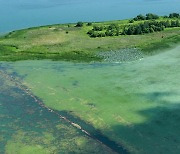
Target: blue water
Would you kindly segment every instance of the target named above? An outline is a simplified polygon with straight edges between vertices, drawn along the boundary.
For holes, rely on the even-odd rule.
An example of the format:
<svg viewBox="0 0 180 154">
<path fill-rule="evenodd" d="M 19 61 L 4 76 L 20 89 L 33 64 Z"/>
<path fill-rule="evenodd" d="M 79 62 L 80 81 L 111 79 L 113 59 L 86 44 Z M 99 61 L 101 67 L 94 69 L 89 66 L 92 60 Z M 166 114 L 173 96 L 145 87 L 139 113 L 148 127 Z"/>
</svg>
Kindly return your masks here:
<svg viewBox="0 0 180 154">
<path fill-rule="evenodd" d="M 173 12 L 179 12 L 180 4 L 180 0 L 0 0 L 0 33 L 3 33 L 14 30 L 24 28 L 35 26 L 51 24 L 60 23 L 67 23 L 81 21 L 97 21 L 112 20 L 129 18 L 141 13 L 147 13 L 151 12 L 156 13 L 160 15 L 164 15 Z"/>
</svg>

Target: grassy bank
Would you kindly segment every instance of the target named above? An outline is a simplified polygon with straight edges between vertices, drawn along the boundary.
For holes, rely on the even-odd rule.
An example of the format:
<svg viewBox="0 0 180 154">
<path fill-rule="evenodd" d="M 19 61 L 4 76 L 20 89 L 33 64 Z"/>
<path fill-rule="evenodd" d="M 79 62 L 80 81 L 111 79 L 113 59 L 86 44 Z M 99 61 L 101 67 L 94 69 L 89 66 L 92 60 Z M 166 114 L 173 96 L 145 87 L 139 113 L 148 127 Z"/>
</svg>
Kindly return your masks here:
<svg viewBox="0 0 180 154">
<path fill-rule="evenodd" d="M 65 60 L 92 61 L 101 60 L 101 58 L 97 57 L 96 53 L 100 51 L 104 51 L 117 50 L 125 48 L 133 48 L 135 47 L 140 49 L 146 54 L 150 54 L 159 49 L 163 49 L 171 47 L 171 43 L 172 44 L 180 42 L 180 28 L 168 28 L 163 31 L 140 35 L 123 35 L 117 36 L 96 38 L 92 38 L 87 35 L 87 32 L 92 29 L 94 25 L 106 26 L 112 24 L 118 24 L 121 28 L 130 24 L 137 24 L 143 21 L 136 21 L 133 23 L 129 23 L 129 20 L 123 20 L 119 21 L 112 21 L 97 23 L 93 23 L 89 26 L 85 22 L 83 27 L 75 27 L 75 24 L 66 24 L 46 26 L 26 29 L 12 32 L 0 38 L 0 61 L 11 61 L 31 59 L 42 59 Z M 167 19 L 160 18 L 156 21 L 162 21 Z"/>
</svg>

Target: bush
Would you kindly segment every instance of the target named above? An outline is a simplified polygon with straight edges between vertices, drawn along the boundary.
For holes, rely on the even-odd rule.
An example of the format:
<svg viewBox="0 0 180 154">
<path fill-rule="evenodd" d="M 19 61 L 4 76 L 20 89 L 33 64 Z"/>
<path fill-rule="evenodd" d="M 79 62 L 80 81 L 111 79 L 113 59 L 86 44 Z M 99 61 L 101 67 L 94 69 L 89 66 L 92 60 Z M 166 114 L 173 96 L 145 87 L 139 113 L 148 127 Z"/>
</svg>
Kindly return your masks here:
<svg viewBox="0 0 180 154">
<path fill-rule="evenodd" d="M 155 21 L 147 21 L 143 23 L 141 23 L 137 25 L 131 25 L 123 30 L 122 35 L 136 35 L 148 33 L 152 33 L 158 31 L 162 31 L 167 27 L 179 27 L 180 25 L 180 24 L 179 20 L 175 21 L 171 21 L 171 23 L 168 21 L 163 21 L 159 22 Z"/>
<path fill-rule="evenodd" d="M 77 23 L 75 27 L 83 27 L 83 22 L 77 22 Z"/>
<path fill-rule="evenodd" d="M 146 17 L 141 14 L 134 18 L 135 21 L 144 20 L 146 20 Z"/>
<path fill-rule="evenodd" d="M 179 20 L 176 20 L 176 27 L 180 27 L 180 23 Z"/>
<path fill-rule="evenodd" d="M 141 14 L 136 17 L 133 19 L 134 21 L 147 20 L 157 19 L 160 17 L 158 15 L 150 13 L 147 13 L 149 14 L 145 14 L 147 15 L 145 16 Z"/>
<path fill-rule="evenodd" d="M 110 24 L 107 28 L 107 30 L 119 30 L 119 25 L 117 24 Z"/>
<path fill-rule="evenodd" d="M 166 15 L 164 16 L 162 17 L 164 18 L 168 18 L 168 16 Z"/>
<path fill-rule="evenodd" d="M 170 15 L 169 13 L 169 18 L 180 18 L 180 14 L 178 13 L 171 13 Z"/>
<path fill-rule="evenodd" d="M 101 31 L 105 28 L 103 26 L 99 26 L 95 25 L 94 27 L 93 25 L 93 30 L 96 31 Z"/>
<path fill-rule="evenodd" d="M 158 15 L 150 13 L 149 13 L 147 14 L 146 15 L 146 20 L 158 19 L 160 17 Z"/>
<path fill-rule="evenodd" d="M 128 23 L 134 23 L 134 20 L 132 19 L 128 21 L 130 22 Z"/>
<path fill-rule="evenodd" d="M 87 26 L 91 26 L 92 24 L 93 23 L 89 22 L 88 21 Z"/>
</svg>

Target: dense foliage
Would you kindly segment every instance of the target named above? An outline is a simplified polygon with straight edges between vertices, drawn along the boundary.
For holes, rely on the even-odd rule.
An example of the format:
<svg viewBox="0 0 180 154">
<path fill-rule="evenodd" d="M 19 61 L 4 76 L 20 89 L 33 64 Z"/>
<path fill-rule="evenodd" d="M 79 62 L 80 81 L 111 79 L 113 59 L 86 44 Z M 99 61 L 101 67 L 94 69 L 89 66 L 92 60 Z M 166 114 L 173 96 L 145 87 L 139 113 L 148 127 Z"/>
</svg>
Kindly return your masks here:
<svg viewBox="0 0 180 154">
<path fill-rule="evenodd" d="M 180 27 L 180 23 L 179 21 L 180 15 L 177 13 L 172 13 L 165 17 L 163 17 L 168 19 L 166 21 L 161 19 L 158 18 L 160 18 L 158 15 L 150 13 L 149 13 L 144 16 L 143 15 L 139 15 L 134 18 L 130 20 L 129 19 L 129 24 L 128 24 L 121 26 L 117 24 L 103 25 L 101 24 L 93 25 L 93 28 L 86 33 L 91 37 L 103 37 L 110 36 L 129 35 L 138 35 L 147 33 L 151 33 L 159 31 L 163 31 L 165 28 L 176 27 Z M 145 20 L 146 21 L 141 21 L 141 20 Z M 87 25 L 89 25 L 88 23 Z"/>
<path fill-rule="evenodd" d="M 77 23 L 75 27 L 83 27 L 83 22 L 77 22 Z"/>
<path fill-rule="evenodd" d="M 145 16 L 141 14 L 136 16 L 136 17 L 129 21 L 131 23 L 133 23 L 133 21 L 150 20 L 154 19 L 158 19 L 161 17 L 155 14 L 149 13 L 145 15 Z M 164 18 L 180 18 L 180 14 L 178 13 L 170 13 L 169 16 L 164 16 Z"/>
<path fill-rule="evenodd" d="M 92 24 L 93 23 L 89 22 L 88 21 L 87 26 L 91 26 Z"/>
<path fill-rule="evenodd" d="M 178 13 L 171 13 L 170 15 L 169 13 L 169 18 L 180 18 L 180 14 Z"/>
<path fill-rule="evenodd" d="M 134 18 L 132 19 L 135 21 L 144 20 L 148 20 L 157 19 L 160 17 L 158 15 L 150 13 L 146 14 L 146 16 L 141 15 L 141 14 Z"/>
<path fill-rule="evenodd" d="M 142 23 L 129 25 L 125 26 L 124 28 L 120 30 L 120 26 L 117 24 L 112 24 L 108 26 L 104 27 L 102 26 L 98 26 L 96 25 L 92 27 L 94 28 L 86 33 L 91 37 L 102 37 L 111 36 L 128 35 L 138 35 L 147 33 L 151 33 L 159 31 L 163 31 L 165 28 L 176 27 L 180 27 L 180 23 L 179 20 L 174 20 L 168 21 L 170 20 L 164 21 L 158 21 L 153 20 L 149 21 L 146 21 Z"/>
<path fill-rule="evenodd" d="M 93 26 L 93 29 L 89 31 L 88 31 L 87 35 L 88 33 L 90 37 L 99 37 L 112 36 L 116 36 L 120 35 L 120 28 L 118 24 L 111 24 L 108 26 L 96 26 L 98 25 Z"/>
<path fill-rule="evenodd" d="M 180 23 L 179 20 L 173 21 L 172 19 L 171 21 L 167 20 L 168 21 L 159 21 L 161 22 L 155 21 L 146 21 L 142 23 L 135 25 L 131 25 L 126 28 L 126 26 L 124 29 L 122 33 L 124 35 L 137 35 L 146 33 L 150 33 L 159 31 L 163 31 L 165 28 L 172 27 L 180 27 Z"/>
</svg>

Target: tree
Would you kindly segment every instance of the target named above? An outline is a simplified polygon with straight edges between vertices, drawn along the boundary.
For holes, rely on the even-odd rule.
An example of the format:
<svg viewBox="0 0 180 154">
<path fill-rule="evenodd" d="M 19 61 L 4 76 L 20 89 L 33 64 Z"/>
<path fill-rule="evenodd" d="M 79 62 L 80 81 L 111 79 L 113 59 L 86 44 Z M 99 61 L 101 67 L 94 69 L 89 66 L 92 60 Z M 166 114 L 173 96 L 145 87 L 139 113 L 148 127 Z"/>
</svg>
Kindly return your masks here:
<svg viewBox="0 0 180 154">
<path fill-rule="evenodd" d="M 158 19 L 160 17 L 158 15 L 150 13 L 149 13 L 147 14 L 146 15 L 146 20 Z"/>
<path fill-rule="evenodd" d="M 141 14 L 138 15 L 138 16 L 133 19 L 133 20 L 137 21 L 140 20 L 145 20 L 147 18 Z"/>
<path fill-rule="evenodd" d="M 118 24 L 110 24 L 107 29 L 110 30 L 119 30 L 119 28 Z"/>
<path fill-rule="evenodd" d="M 83 22 L 77 22 L 77 23 L 75 27 L 83 27 Z"/>
<path fill-rule="evenodd" d="M 134 26 L 130 26 L 127 31 L 127 35 L 133 35 L 135 32 L 135 27 Z"/>
<path fill-rule="evenodd" d="M 124 29 L 122 33 L 122 35 L 138 35 L 148 33 L 152 33 L 158 31 L 163 31 L 165 27 L 166 22 L 164 21 L 159 21 L 161 22 L 155 21 L 145 21 L 145 22 L 134 25 L 130 25 L 130 26 L 126 28 L 125 26 Z M 178 21 L 176 25 L 179 25 Z M 177 22 L 173 21 L 175 22 L 174 24 Z"/>
<path fill-rule="evenodd" d="M 176 20 L 176 27 L 180 27 L 180 23 L 179 20 Z"/>
<path fill-rule="evenodd" d="M 94 25 L 93 28 L 94 31 L 101 31 L 105 28 L 102 26 L 101 26 Z"/>
<path fill-rule="evenodd" d="M 111 31 L 106 31 L 105 34 L 107 36 L 114 36 L 113 32 Z"/>
<path fill-rule="evenodd" d="M 178 13 L 171 13 L 170 15 L 169 13 L 169 18 L 180 18 L 180 14 Z"/>
<path fill-rule="evenodd" d="M 128 23 L 134 23 L 134 20 L 132 19 L 128 21 L 130 22 Z"/>
<path fill-rule="evenodd" d="M 91 30 L 86 33 L 90 35 L 95 31 Z"/>
<path fill-rule="evenodd" d="M 137 26 L 134 33 L 135 35 L 142 34 L 142 29 L 140 25 L 138 26 Z"/>
<path fill-rule="evenodd" d="M 176 27 L 176 21 L 171 20 L 171 27 Z"/>
<path fill-rule="evenodd" d="M 164 23 L 165 28 L 171 27 L 171 24 L 169 20 L 165 21 L 165 25 Z"/>
<path fill-rule="evenodd" d="M 93 23 L 89 22 L 88 21 L 87 26 L 91 26 L 92 24 Z"/>
<path fill-rule="evenodd" d="M 164 18 L 168 18 L 168 16 L 166 15 L 164 16 L 162 17 Z"/>
</svg>

